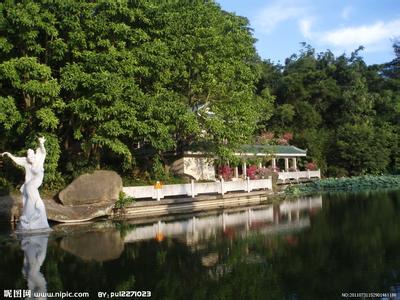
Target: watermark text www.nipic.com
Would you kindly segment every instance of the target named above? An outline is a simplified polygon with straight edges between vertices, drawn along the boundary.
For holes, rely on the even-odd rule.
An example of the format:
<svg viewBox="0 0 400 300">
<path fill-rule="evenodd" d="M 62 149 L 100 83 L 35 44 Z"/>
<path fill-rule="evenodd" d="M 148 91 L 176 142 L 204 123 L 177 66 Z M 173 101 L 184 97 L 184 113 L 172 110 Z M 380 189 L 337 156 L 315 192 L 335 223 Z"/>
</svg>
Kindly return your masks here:
<svg viewBox="0 0 400 300">
<path fill-rule="evenodd" d="M 69 291 L 63 292 L 34 292 L 30 290 L 14 289 L 16 290 L 4 290 L 3 293 L 3 297 L 6 298 L 32 298 L 30 297 L 37 298 L 56 298 L 60 299 L 69 298 L 89 298 L 89 295 L 90 296 L 88 292 L 67 292 Z"/>
<path fill-rule="evenodd" d="M 344 298 L 379 298 L 396 299 L 397 295 L 397 293 L 390 292 L 386 293 L 381 293 L 367 292 L 369 293 L 361 292 L 352 292 L 348 293 L 341 293 L 341 296 Z"/>
</svg>

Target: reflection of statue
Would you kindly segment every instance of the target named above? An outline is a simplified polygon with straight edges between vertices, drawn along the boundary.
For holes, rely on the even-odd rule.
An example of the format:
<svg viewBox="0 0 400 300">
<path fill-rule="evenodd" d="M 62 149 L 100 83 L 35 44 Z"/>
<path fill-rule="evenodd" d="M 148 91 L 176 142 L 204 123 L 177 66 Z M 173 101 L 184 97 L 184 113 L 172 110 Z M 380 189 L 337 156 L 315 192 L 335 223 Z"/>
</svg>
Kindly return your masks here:
<svg viewBox="0 0 400 300">
<path fill-rule="evenodd" d="M 7 155 L 18 165 L 25 168 L 25 181 L 20 190 L 23 195 L 23 211 L 18 228 L 18 229 L 22 230 L 49 229 L 45 207 L 38 190 L 43 181 L 44 171 L 44 167 L 43 167 L 46 155 L 46 151 L 44 145 L 46 139 L 42 136 L 39 140 L 40 146 L 36 151 L 36 152 L 29 148 L 27 152 L 27 157 L 16 157 L 7 152 L 2 153 L 2 156 Z"/>
<path fill-rule="evenodd" d="M 39 295 L 44 295 L 47 291 L 46 285 L 46 281 L 43 275 L 40 271 L 40 269 L 45 259 L 46 255 L 48 239 L 48 234 L 44 235 L 31 235 L 23 237 L 21 244 L 21 248 L 24 252 L 24 259 L 22 272 L 27 281 L 28 288 L 31 292 L 32 300 L 34 293 L 42 293 Z M 38 299 L 46 299 L 46 297 L 42 297 Z"/>
</svg>

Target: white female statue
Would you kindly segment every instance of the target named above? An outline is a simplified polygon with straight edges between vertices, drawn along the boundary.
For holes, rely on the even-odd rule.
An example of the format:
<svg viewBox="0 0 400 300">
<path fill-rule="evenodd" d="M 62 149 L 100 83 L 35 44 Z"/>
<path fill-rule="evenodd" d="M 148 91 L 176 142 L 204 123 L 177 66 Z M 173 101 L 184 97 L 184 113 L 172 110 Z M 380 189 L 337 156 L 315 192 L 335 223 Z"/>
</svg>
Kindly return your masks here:
<svg viewBox="0 0 400 300">
<path fill-rule="evenodd" d="M 25 183 L 22 185 L 20 190 L 23 196 L 23 212 L 18 225 L 17 229 L 22 231 L 29 230 L 38 230 L 49 229 L 49 225 L 47 220 L 47 216 L 44 204 L 40 196 L 38 189 L 42 185 L 44 174 L 44 163 L 46 155 L 46 151 L 44 145 L 46 138 L 42 137 L 38 139 L 40 145 L 36 152 L 29 148 L 27 152 L 27 157 L 16 157 L 7 152 L 2 153 L 2 156 L 6 155 L 13 160 L 16 164 L 25 168 Z"/>
</svg>

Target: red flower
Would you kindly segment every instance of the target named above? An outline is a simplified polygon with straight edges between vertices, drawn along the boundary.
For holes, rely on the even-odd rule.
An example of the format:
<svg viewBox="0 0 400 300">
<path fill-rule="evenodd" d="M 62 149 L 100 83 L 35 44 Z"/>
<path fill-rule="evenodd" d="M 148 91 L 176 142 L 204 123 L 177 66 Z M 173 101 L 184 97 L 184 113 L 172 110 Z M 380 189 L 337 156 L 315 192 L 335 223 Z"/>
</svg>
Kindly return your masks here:
<svg viewBox="0 0 400 300">
<path fill-rule="evenodd" d="M 289 132 L 287 132 L 283 134 L 282 138 L 286 140 L 288 142 L 293 139 L 293 133 Z"/>
<path fill-rule="evenodd" d="M 263 131 L 257 139 L 259 143 L 267 143 L 273 140 L 274 138 L 274 134 L 273 132 Z"/>
<path fill-rule="evenodd" d="M 278 144 L 281 145 L 288 145 L 288 141 L 287 140 L 283 138 L 279 138 L 277 141 Z"/>
<path fill-rule="evenodd" d="M 310 162 L 306 164 L 306 168 L 309 170 L 317 170 L 317 164 L 314 162 Z"/>
<path fill-rule="evenodd" d="M 225 180 L 230 180 L 233 176 L 233 169 L 226 165 L 224 165 L 219 167 L 218 174 Z"/>
<path fill-rule="evenodd" d="M 247 168 L 247 173 L 246 175 L 251 179 L 255 179 L 256 177 L 257 170 L 257 166 L 253 165 Z"/>
</svg>

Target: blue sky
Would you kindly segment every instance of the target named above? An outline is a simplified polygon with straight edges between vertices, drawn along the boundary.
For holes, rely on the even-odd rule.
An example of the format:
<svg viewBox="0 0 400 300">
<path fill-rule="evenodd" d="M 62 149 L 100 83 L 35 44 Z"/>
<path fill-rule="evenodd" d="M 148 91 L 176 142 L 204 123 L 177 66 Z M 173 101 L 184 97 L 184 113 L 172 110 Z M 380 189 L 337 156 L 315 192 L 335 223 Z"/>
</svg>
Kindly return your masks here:
<svg viewBox="0 0 400 300">
<path fill-rule="evenodd" d="M 394 57 L 392 46 L 392 40 L 396 37 L 400 38 L 400 0 L 274 0 L 216 0 L 224 10 L 246 17 L 250 22 L 250 26 L 254 31 L 254 35 L 257 40 L 256 47 L 259 54 L 263 59 L 270 59 L 275 62 L 284 63 L 284 59 L 297 52 L 301 47 L 300 42 L 307 42 L 319 52 L 329 49 L 336 55 L 344 53 L 349 54 L 362 44 L 366 49 L 360 53 L 367 64 L 390 62 Z"/>
</svg>

